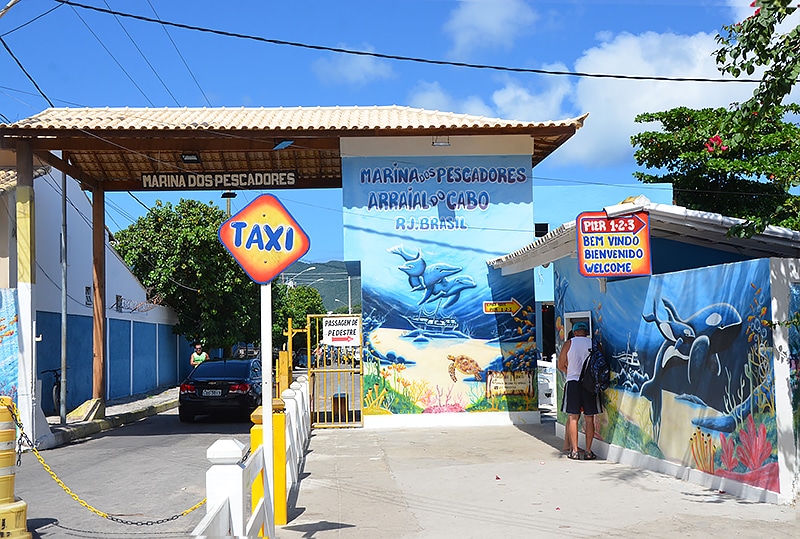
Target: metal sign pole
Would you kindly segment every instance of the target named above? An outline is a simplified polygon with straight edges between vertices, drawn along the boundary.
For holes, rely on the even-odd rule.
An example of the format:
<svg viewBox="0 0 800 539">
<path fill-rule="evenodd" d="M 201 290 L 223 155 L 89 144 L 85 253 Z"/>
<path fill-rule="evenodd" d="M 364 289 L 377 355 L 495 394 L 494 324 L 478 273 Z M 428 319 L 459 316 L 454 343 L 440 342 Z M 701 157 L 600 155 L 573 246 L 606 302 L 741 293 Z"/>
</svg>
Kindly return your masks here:
<svg viewBox="0 0 800 539">
<path fill-rule="evenodd" d="M 272 409 L 273 389 L 272 319 L 271 282 L 260 286 L 261 294 L 261 345 L 262 367 L 262 417 L 264 467 L 265 471 L 264 478 L 264 492 L 269 494 L 270 503 L 268 508 L 271 516 L 270 520 L 271 528 L 268 532 L 270 537 L 275 537 L 274 523 L 275 507 L 274 472 L 274 464 L 273 460 L 274 444 Z"/>
</svg>

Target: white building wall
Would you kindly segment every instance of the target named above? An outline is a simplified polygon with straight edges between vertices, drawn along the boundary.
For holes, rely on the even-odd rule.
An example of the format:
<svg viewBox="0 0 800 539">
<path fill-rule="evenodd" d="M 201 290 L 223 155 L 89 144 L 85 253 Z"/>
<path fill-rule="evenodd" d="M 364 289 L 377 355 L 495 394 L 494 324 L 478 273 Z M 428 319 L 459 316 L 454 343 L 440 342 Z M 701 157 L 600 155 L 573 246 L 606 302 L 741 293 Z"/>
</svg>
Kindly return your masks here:
<svg viewBox="0 0 800 539">
<path fill-rule="evenodd" d="M 56 172 L 36 179 L 34 184 L 36 195 L 36 236 L 37 272 L 36 276 L 37 296 L 36 311 L 61 312 L 61 272 L 60 245 L 62 216 L 61 183 L 60 173 Z M 68 315 L 92 316 L 92 306 L 86 304 L 86 288 L 92 288 L 92 214 L 91 201 L 75 180 L 67 178 L 67 262 L 68 293 L 67 306 Z M 117 294 L 136 303 L 147 301 L 146 290 L 130 271 L 114 249 L 108 245 L 108 232 L 106 232 L 106 295 L 107 317 L 121 319 L 173 325 L 177 320 L 172 310 L 164 307 L 157 307 L 145 312 L 130 313 L 128 309 L 120 313 L 113 309 Z"/>
</svg>

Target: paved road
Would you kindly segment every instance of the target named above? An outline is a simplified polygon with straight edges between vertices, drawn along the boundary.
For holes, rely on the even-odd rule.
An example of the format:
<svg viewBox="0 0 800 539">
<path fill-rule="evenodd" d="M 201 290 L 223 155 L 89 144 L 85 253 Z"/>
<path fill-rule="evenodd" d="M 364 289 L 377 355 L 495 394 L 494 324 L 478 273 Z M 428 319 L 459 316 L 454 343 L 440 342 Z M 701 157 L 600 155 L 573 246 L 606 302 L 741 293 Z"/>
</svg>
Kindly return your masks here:
<svg viewBox="0 0 800 539">
<path fill-rule="evenodd" d="M 654 472 L 601 460 L 577 462 L 566 459 L 560 452 L 562 440 L 555 437 L 552 421 L 538 426 L 384 430 L 315 430 L 310 445 L 302 485 L 288 525 L 276 531 L 279 539 L 467 538 L 634 537 L 671 539 L 675 537 L 798 537 L 797 508 L 749 502 Z"/>
<path fill-rule="evenodd" d="M 219 437 L 232 437 L 249 444 L 249 422 L 221 422 L 202 418 L 196 423 L 187 425 L 180 423 L 175 409 L 139 422 L 95 435 L 90 439 L 40 453 L 51 467 L 75 493 L 100 510 L 126 520 L 145 521 L 172 516 L 192 506 L 205 497 L 205 473 L 209 465 L 205 455 L 206 449 Z M 162 525 L 142 527 L 119 524 L 95 515 L 74 501 L 44 470 L 32 453 L 25 453 L 21 468 L 17 469 L 15 493 L 28 504 L 28 528 L 34 537 L 49 538 L 69 537 L 160 538 L 179 537 L 184 539 L 205 514 L 205 506 L 185 517 Z"/>
<path fill-rule="evenodd" d="M 277 530 L 278 539 L 422 538 L 635 537 L 659 538 L 690 537 L 797 537 L 797 508 L 749 502 L 654 472 L 600 460 L 592 462 L 572 462 L 560 454 L 561 440 L 554 436 L 551 422 L 537 426 L 384 430 L 316 430 L 312 436 L 301 487 L 290 509 L 290 524 Z M 204 421 L 191 425 L 181 425 L 174 410 L 104 433 L 83 442 L 42 453 L 70 487 L 96 507 L 129 520 L 150 520 L 170 516 L 190 507 L 204 496 L 205 450 L 217 438 L 229 435 L 246 443 L 249 424 Z M 71 499 L 48 477 L 31 453 L 25 455 L 17 476 L 16 493 L 28 503 L 29 530 L 37 537 L 117 537 L 187 537 L 206 509 L 158 527 L 129 527 L 96 517 Z"/>
</svg>

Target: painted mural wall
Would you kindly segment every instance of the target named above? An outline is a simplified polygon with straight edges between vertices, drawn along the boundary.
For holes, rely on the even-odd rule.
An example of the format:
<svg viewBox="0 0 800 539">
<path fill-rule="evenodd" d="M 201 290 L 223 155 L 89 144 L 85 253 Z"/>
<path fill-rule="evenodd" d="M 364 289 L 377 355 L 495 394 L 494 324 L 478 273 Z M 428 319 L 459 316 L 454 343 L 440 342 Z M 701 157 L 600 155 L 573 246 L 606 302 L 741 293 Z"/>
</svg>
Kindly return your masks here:
<svg viewBox="0 0 800 539">
<path fill-rule="evenodd" d="M 11 397 L 16 404 L 18 395 L 19 351 L 19 337 L 17 328 L 18 322 L 18 313 L 16 289 L 2 288 L 0 292 L 0 395 Z"/>
<path fill-rule="evenodd" d="M 598 417 L 599 437 L 604 441 L 660 459 L 779 493 L 772 334 L 768 322 L 772 320 L 769 259 L 762 259 L 665 274 L 608 282 L 606 293 L 601 293 L 597 279 L 586 279 L 579 274 L 574 260 L 564 259 L 555 264 L 557 326 L 563 343 L 563 313 L 590 309 L 594 334 L 601 339 L 612 368 L 612 385 L 604 395 L 606 410 Z M 560 413 L 559 422 L 567 419 Z"/>
<path fill-rule="evenodd" d="M 790 283 L 789 311 L 789 320 L 795 322 L 789 325 L 788 331 L 789 339 L 790 384 L 793 412 L 793 427 L 795 443 L 796 446 L 800 445 L 800 329 L 797 324 L 800 320 L 800 283 Z"/>
<path fill-rule="evenodd" d="M 422 413 L 537 410 L 535 319 L 532 271 L 500 279 L 499 271 L 488 269 L 485 261 L 531 242 L 533 238 L 531 158 L 527 155 L 360 157 L 342 157 L 343 181 L 345 259 L 361 260 L 364 343 L 364 414 L 418 414 Z"/>
</svg>

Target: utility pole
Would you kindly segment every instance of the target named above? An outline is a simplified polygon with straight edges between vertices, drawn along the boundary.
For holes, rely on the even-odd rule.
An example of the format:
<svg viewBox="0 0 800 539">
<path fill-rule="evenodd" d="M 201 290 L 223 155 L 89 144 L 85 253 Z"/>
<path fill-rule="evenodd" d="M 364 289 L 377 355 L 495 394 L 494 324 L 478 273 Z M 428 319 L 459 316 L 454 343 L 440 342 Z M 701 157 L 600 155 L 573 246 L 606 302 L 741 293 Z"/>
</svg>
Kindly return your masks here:
<svg viewBox="0 0 800 539">
<path fill-rule="evenodd" d="M 0 11 L 0 18 L 1 18 L 16 4 L 21 0 L 12 0 L 1 10 Z"/>
</svg>

